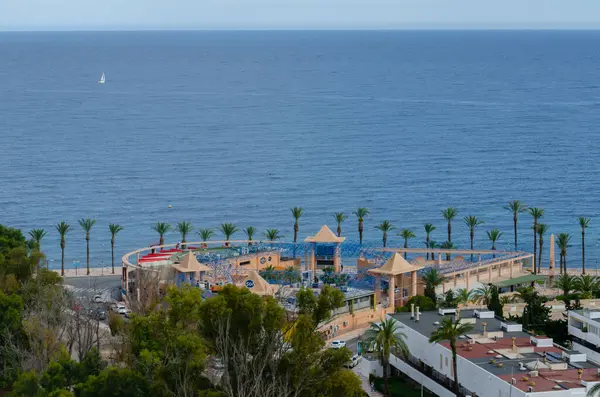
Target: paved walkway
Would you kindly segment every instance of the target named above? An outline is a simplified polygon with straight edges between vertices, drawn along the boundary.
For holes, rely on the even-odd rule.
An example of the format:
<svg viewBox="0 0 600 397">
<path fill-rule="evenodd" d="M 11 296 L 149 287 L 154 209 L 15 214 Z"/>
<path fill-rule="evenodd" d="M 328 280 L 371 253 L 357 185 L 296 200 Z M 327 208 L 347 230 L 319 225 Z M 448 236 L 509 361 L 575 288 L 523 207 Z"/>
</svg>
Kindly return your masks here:
<svg viewBox="0 0 600 397">
<path fill-rule="evenodd" d="M 372 391 L 369 382 L 368 377 L 362 374 L 368 372 L 368 370 L 363 369 L 363 366 L 366 365 L 366 360 L 362 359 L 357 366 L 352 369 L 352 370 L 359 378 L 361 380 L 362 388 L 367 394 L 370 397 L 383 397 L 383 394 L 377 391 Z"/>
<path fill-rule="evenodd" d="M 96 277 L 101 276 L 113 276 L 121 274 L 121 266 L 115 266 L 115 274 L 112 274 L 112 267 L 94 267 L 90 268 L 90 276 Z M 84 266 L 77 269 L 70 268 L 65 270 L 65 277 L 87 277 L 87 270 L 84 264 Z M 60 268 L 56 269 L 49 269 L 60 274 L 61 270 Z"/>
</svg>

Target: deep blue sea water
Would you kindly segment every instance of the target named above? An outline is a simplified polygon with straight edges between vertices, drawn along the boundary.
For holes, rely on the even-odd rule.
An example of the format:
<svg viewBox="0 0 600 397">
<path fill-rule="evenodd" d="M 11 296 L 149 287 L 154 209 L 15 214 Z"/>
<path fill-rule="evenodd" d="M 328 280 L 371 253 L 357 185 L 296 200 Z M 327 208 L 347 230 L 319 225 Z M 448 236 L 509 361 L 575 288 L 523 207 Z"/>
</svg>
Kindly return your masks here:
<svg viewBox="0 0 600 397">
<path fill-rule="evenodd" d="M 63 219 L 74 226 L 67 239 L 67 262 L 85 257 L 84 235 L 76 221 L 83 216 L 98 219 L 92 234 L 93 263 L 110 261 L 108 223 L 115 222 L 125 226 L 117 241 L 118 254 L 158 240 L 149 227 L 157 221 L 191 220 L 196 227 L 216 227 L 222 222 L 235 222 L 239 227 L 278 228 L 289 238 L 293 236 L 290 206 L 306 208 L 299 227 L 302 238 L 317 231 L 325 221 L 334 229 L 332 213 L 367 206 L 372 212 L 366 224 L 366 239 L 378 243 L 381 234 L 372 227 L 386 218 L 400 228 L 411 228 L 419 235 L 410 245 L 423 246 L 423 222 L 436 223 L 435 241 L 445 241 L 445 228 L 440 209 L 453 205 L 464 215 L 473 214 L 486 220 L 476 234 L 476 246 L 489 248 L 485 230 L 498 227 L 504 231 L 502 249 L 512 243 L 512 216 L 501 207 L 512 198 L 543 209 L 552 233 L 569 232 L 574 236 L 568 255 L 570 266 L 580 265 L 578 215 L 593 217 L 588 234 L 588 266 L 595 267 L 599 258 L 599 217 L 600 32 L 518 31 L 274 32 L 1 33 L 0 41 L 0 223 L 28 230 L 38 226 L 50 231 L 41 247 L 58 264 L 60 239 L 52 226 Z M 454 225 L 454 239 L 462 246 L 467 246 L 468 230 L 459 218 Z M 531 247 L 530 217 L 522 215 L 521 246 Z M 358 239 L 353 215 L 343 226 L 349 239 Z M 102 72 L 106 72 L 107 84 L 96 84 Z M 400 237 L 391 236 L 391 245 L 401 245 Z M 178 238 L 174 232 L 168 240 L 175 242 Z"/>
</svg>

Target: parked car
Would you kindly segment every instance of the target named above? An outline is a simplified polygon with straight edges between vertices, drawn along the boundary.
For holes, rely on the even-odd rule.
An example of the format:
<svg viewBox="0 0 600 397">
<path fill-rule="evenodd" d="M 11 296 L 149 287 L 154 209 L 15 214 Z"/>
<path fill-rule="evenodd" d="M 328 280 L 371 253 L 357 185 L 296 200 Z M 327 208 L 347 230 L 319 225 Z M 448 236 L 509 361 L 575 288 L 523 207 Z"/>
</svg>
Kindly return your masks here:
<svg viewBox="0 0 600 397">
<path fill-rule="evenodd" d="M 346 342 L 342 340 L 335 340 L 331 342 L 331 348 L 335 349 L 339 349 L 344 347 L 346 346 Z"/>
<path fill-rule="evenodd" d="M 350 360 L 345 365 L 346 368 L 354 368 L 359 362 L 361 358 L 361 357 L 357 355 L 353 355 Z"/>
<path fill-rule="evenodd" d="M 101 295 L 95 295 L 93 298 L 93 302 L 96 303 L 104 303 L 104 300 Z"/>
<path fill-rule="evenodd" d="M 125 314 L 127 309 L 124 304 L 117 304 L 116 309 L 117 313 L 120 314 Z"/>
</svg>

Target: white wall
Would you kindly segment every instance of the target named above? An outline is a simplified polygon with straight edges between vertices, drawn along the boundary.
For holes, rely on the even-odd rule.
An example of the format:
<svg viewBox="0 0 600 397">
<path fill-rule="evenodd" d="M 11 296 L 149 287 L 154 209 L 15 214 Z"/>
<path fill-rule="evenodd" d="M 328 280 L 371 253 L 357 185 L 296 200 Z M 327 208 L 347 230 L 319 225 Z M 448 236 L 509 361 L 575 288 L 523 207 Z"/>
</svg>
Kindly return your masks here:
<svg viewBox="0 0 600 397">
<path fill-rule="evenodd" d="M 390 357 L 390 364 L 411 378 L 418 383 L 423 385 L 426 388 L 431 391 L 435 394 L 440 397 L 456 397 L 456 395 L 437 383 L 437 382 L 429 378 L 403 361 L 392 355 Z"/>
</svg>

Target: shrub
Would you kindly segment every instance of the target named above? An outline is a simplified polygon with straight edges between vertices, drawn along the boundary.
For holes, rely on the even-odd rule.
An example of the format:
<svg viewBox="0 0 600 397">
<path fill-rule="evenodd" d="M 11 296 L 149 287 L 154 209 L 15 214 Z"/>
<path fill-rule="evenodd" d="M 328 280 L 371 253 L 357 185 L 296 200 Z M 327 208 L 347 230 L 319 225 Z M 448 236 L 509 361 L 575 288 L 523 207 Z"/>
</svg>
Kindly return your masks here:
<svg viewBox="0 0 600 397">
<path fill-rule="evenodd" d="M 419 307 L 421 312 L 428 311 L 432 311 L 436 309 L 436 304 L 431 298 L 424 296 L 417 295 L 410 298 L 403 307 L 397 309 L 398 312 L 410 312 L 411 308 L 411 304 L 415 304 L 415 307 Z"/>
</svg>

